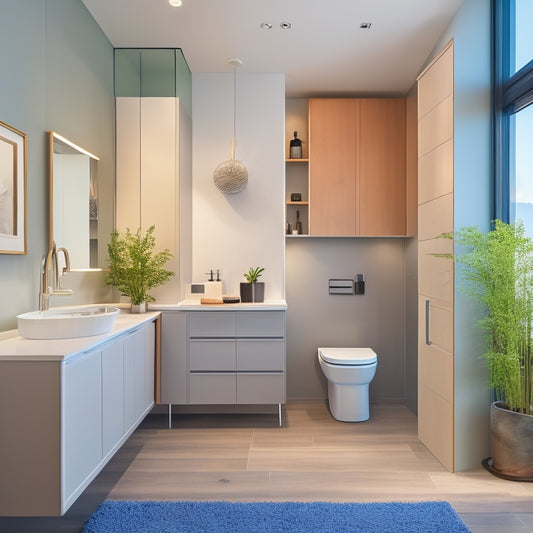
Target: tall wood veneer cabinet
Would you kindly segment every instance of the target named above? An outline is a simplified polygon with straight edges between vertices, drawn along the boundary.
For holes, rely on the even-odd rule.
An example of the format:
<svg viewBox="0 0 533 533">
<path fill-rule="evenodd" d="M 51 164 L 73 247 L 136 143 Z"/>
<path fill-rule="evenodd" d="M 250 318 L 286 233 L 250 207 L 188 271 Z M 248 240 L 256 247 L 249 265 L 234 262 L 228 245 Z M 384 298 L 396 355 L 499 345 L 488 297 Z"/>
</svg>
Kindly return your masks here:
<svg viewBox="0 0 533 533">
<path fill-rule="evenodd" d="M 324 236 L 383 236 L 406 235 L 407 185 L 406 142 L 406 100 L 402 98 L 366 99 L 321 98 L 309 100 L 309 227 L 311 235 Z"/>
<path fill-rule="evenodd" d="M 39 341 L 16 340 L 1 349 L 0 368 L 0 424 L 2 428 L 0 445 L 0 516 L 59 516 L 64 514 L 122 445 L 148 413 L 154 404 L 154 369 L 156 357 L 156 313 L 149 318 L 141 317 L 142 323 L 94 346 L 94 338 Z M 55 343 L 54 355 L 49 355 L 41 343 Z M 77 347 L 73 353 L 61 353 L 65 348 Z"/>
<path fill-rule="evenodd" d="M 438 258 L 432 254 L 453 254 L 453 240 L 437 238 L 441 233 L 453 232 L 454 227 L 453 110 L 454 89 L 453 82 L 453 43 L 450 43 L 418 78 L 418 225 L 419 319 L 418 352 L 418 428 L 419 438 L 448 471 L 454 471 L 454 271 L 453 260 Z"/>
</svg>

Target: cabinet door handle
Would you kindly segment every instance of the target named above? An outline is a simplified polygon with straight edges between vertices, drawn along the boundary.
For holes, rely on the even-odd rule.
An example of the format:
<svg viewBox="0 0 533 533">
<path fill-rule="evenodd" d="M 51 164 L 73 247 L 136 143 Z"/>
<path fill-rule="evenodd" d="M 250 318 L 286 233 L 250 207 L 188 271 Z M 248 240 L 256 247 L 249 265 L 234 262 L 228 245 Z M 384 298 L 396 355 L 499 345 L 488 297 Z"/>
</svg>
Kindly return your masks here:
<svg viewBox="0 0 533 533">
<path fill-rule="evenodd" d="M 426 300 L 425 304 L 426 314 L 426 321 L 425 319 L 426 325 L 426 345 L 431 345 L 430 336 L 430 300 Z"/>
</svg>

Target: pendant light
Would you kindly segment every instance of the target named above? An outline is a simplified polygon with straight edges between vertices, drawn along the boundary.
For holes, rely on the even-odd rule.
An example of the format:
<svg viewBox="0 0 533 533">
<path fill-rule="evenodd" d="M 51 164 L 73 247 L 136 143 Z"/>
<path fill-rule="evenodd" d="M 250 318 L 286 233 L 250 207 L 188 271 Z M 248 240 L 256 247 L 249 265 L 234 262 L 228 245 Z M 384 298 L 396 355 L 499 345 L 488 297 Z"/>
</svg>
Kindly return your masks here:
<svg viewBox="0 0 533 533">
<path fill-rule="evenodd" d="M 227 61 L 233 68 L 233 135 L 231 143 L 231 150 L 230 159 L 218 165 L 214 172 L 214 182 L 217 188 L 222 192 L 226 194 L 232 194 L 240 192 L 246 187 L 248 179 L 248 173 L 246 168 L 243 163 L 235 159 L 235 140 L 236 118 L 236 68 L 243 65 L 242 60 L 235 58 Z"/>
</svg>

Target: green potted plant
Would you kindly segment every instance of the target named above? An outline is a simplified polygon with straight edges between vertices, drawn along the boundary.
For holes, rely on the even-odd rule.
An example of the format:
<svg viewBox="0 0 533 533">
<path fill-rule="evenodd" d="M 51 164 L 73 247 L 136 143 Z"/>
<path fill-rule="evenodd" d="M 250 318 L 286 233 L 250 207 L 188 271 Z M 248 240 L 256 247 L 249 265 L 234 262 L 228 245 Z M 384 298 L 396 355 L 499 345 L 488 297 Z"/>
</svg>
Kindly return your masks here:
<svg viewBox="0 0 533 533">
<path fill-rule="evenodd" d="M 248 272 L 243 274 L 247 282 L 240 282 L 240 292 L 241 302 L 247 303 L 256 302 L 264 302 L 264 282 L 257 281 L 265 269 L 261 267 L 255 267 L 257 268 L 250 267 Z"/>
<path fill-rule="evenodd" d="M 491 408 L 492 465 L 489 458 L 483 461 L 484 466 L 496 475 L 508 479 L 533 481 L 533 352 L 532 331 L 533 307 L 533 242 L 525 233 L 523 223 L 507 224 L 499 220 L 495 220 L 491 231 L 485 234 L 475 227 L 462 228 L 455 235 L 455 241 L 467 249 L 464 253 L 455 256 L 455 260 L 464 266 L 465 292 L 482 304 L 487 311 L 479 323 L 486 336 L 486 351 L 484 355 L 489 371 L 489 386 L 493 393 L 494 401 Z"/>
<path fill-rule="evenodd" d="M 140 227 L 134 234 L 128 228 L 123 236 L 118 231 L 111 232 L 111 241 L 108 245 L 109 263 L 109 271 L 106 276 L 105 282 L 116 287 L 121 293 L 131 298 L 132 312 L 144 312 L 146 303 L 155 300 L 147 291 L 166 282 L 174 273 L 164 269 L 164 265 L 173 257 L 167 249 L 154 253 L 155 245 L 154 224 L 143 234 Z"/>
</svg>

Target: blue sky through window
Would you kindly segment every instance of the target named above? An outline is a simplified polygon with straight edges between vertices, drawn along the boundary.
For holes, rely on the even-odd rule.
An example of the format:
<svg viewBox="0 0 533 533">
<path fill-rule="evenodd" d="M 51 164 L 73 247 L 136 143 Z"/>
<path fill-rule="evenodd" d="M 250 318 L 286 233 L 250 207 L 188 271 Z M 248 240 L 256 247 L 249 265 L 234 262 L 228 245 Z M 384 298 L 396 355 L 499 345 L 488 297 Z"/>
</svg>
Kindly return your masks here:
<svg viewBox="0 0 533 533">
<path fill-rule="evenodd" d="M 510 196 L 514 201 L 515 219 L 523 219 L 528 234 L 533 237 L 533 104 L 511 117 L 511 139 L 515 140 L 511 145 L 511 182 L 514 186 Z M 515 0 L 516 13 L 515 22 L 515 44 L 514 57 L 515 71 L 519 70 L 533 59 L 533 0 Z"/>
<path fill-rule="evenodd" d="M 515 67 L 514 72 L 519 70 L 533 59 L 533 36 L 532 32 L 533 22 L 533 0 L 515 0 L 515 53 L 514 61 Z"/>
</svg>

